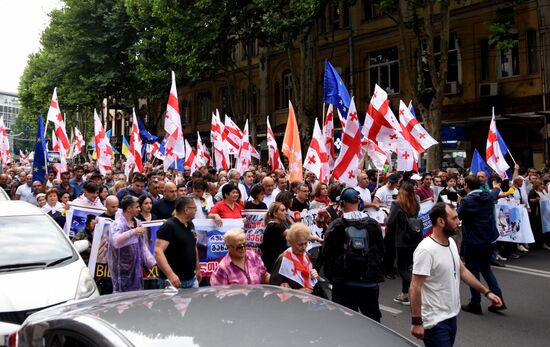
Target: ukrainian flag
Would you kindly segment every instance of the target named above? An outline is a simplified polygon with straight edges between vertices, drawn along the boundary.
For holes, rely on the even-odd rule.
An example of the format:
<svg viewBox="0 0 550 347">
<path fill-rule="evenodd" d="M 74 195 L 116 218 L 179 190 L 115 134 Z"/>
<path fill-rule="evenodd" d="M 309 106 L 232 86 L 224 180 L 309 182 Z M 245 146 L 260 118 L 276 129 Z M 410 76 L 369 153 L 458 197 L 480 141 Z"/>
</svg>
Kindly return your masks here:
<svg viewBox="0 0 550 347">
<path fill-rule="evenodd" d="M 121 153 L 127 158 L 128 158 L 129 148 L 129 144 L 127 140 L 123 134 L 122 139 L 122 148 Z"/>
</svg>

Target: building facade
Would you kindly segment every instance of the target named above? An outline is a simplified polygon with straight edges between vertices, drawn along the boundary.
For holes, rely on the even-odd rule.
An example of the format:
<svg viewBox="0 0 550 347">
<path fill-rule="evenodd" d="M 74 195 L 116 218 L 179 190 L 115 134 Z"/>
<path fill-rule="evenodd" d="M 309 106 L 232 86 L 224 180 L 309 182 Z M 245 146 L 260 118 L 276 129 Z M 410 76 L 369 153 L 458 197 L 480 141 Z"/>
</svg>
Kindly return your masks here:
<svg viewBox="0 0 550 347">
<path fill-rule="evenodd" d="M 484 154 L 492 108 L 494 107 L 499 130 L 515 158 L 523 166 L 543 167 L 549 161 L 547 111 L 549 105 L 548 84 L 550 76 L 550 59 L 547 55 L 550 44 L 547 22 L 550 22 L 550 7 L 541 5 L 535 0 L 514 7 L 513 47 L 505 52 L 489 45 L 489 26 L 496 11 L 506 1 L 470 1 L 462 2 L 451 9 L 449 57 L 449 68 L 444 103 L 443 124 L 444 165 L 458 165 L 468 167 L 474 147 Z M 397 26 L 373 5 L 373 1 L 362 0 L 350 7 L 342 0 L 338 6 L 328 7 L 320 24 L 317 46 L 320 90 L 318 116 L 322 119 L 322 77 L 325 59 L 329 59 L 341 75 L 355 99 L 359 113 L 365 115 L 375 83 L 388 91 L 394 111 L 398 109 L 399 100 L 409 101 L 410 91 L 406 90 L 404 72 L 401 65 L 399 47 L 400 38 Z M 203 81 L 192 86 L 182 86 L 179 91 L 182 117 L 185 131 L 193 140 L 197 130 L 208 143 L 212 111 L 219 109 L 221 114 L 240 115 L 240 127 L 247 118 L 251 126 L 252 141 L 265 152 L 266 120 L 268 115 L 276 136 L 282 140 L 288 113 L 288 100 L 293 100 L 293 84 L 287 51 L 278 51 L 270 48 L 255 47 L 251 71 L 253 84 L 242 74 L 234 74 L 236 102 L 229 106 L 227 75 L 213 81 Z M 235 50 L 235 61 L 245 70 L 247 62 L 240 47 Z M 410 37 L 411 46 L 415 47 L 415 41 Z"/>
<path fill-rule="evenodd" d="M 0 91 L 0 117 L 3 116 L 5 125 L 8 129 L 12 129 L 15 124 L 17 115 L 19 114 L 19 99 L 17 95 L 12 93 L 4 92 Z M 12 136 L 9 136 L 10 142 L 10 147 L 13 151 L 13 140 Z"/>
</svg>

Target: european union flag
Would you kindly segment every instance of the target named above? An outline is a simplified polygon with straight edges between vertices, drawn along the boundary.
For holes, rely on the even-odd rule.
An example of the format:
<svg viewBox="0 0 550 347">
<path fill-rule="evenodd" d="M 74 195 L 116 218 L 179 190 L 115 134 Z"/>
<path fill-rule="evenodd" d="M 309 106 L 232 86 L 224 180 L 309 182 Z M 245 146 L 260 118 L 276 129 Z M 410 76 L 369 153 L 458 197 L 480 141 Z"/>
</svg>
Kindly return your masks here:
<svg viewBox="0 0 550 347">
<path fill-rule="evenodd" d="M 161 141 L 162 137 L 163 136 L 157 136 L 153 135 L 146 129 L 144 124 L 142 120 L 138 118 L 138 125 L 140 133 L 140 137 L 142 141 L 143 144 L 152 144 L 152 143 Z"/>
<path fill-rule="evenodd" d="M 339 74 L 330 63 L 327 58 L 325 61 L 324 90 L 324 102 L 330 104 L 334 105 L 338 108 L 344 119 L 347 118 L 347 115 L 351 99 L 349 94 Z"/>
<path fill-rule="evenodd" d="M 488 177 L 491 176 L 491 171 L 490 169 L 477 150 L 475 148 L 474 153 L 472 159 L 471 166 L 470 170 L 472 174 L 477 174 L 477 172 L 481 171 L 485 171 Z"/>
<path fill-rule="evenodd" d="M 32 178 L 33 182 L 38 180 L 44 184 L 46 180 L 47 166 L 47 151 L 44 126 L 42 114 L 40 114 L 38 124 L 36 137 L 34 149 L 34 156 Z"/>
</svg>

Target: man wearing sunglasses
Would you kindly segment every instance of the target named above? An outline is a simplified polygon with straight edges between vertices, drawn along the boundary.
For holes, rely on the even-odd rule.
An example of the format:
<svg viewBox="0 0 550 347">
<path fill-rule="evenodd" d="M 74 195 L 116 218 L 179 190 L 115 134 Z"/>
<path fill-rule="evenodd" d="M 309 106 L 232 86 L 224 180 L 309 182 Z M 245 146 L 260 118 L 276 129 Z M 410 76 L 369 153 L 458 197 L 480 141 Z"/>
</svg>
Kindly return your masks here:
<svg viewBox="0 0 550 347">
<path fill-rule="evenodd" d="M 175 215 L 171 217 L 162 225 L 158 231 L 154 254 L 160 271 L 159 278 L 167 280 L 176 288 L 197 288 L 201 278 L 198 253 L 194 231 L 194 225 L 192 221 L 195 216 L 197 208 L 192 198 L 188 197 L 178 197 L 175 202 Z"/>
</svg>

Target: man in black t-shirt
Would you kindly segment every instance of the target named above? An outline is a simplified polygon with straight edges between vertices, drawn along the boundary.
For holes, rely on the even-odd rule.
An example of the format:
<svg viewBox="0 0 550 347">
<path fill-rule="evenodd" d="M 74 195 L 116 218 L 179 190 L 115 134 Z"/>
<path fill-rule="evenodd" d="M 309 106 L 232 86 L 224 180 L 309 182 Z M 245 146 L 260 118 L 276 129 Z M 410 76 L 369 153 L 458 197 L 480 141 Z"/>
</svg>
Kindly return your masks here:
<svg viewBox="0 0 550 347">
<path fill-rule="evenodd" d="M 292 204 L 290 210 L 294 212 L 299 211 L 297 212 L 302 212 L 304 209 L 307 210 L 309 209 L 309 202 L 308 198 L 310 193 L 309 188 L 306 184 L 302 183 L 297 188 L 296 196 L 295 197 L 292 202 Z"/>
<path fill-rule="evenodd" d="M 153 204 L 152 213 L 159 219 L 167 219 L 171 217 L 175 207 L 175 203 L 177 195 L 177 189 L 175 184 L 171 182 L 167 182 L 164 187 L 163 194 L 163 198 L 159 199 Z"/>
<path fill-rule="evenodd" d="M 201 278 L 198 253 L 192 220 L 194 218 L 197 208 L 193 199 L 186 197 L 181 197 L 176 199 L 175 204 L 175 215 L 167 220 L 158 230 L 156 243 L 154 253 L 160 271 L 158 276 L 162 279 L 168 279 L 173 286 L 177 288 L 197 288 Z"/>
</svg>

